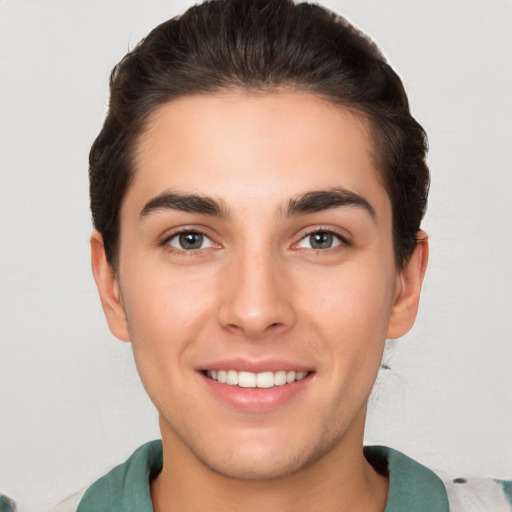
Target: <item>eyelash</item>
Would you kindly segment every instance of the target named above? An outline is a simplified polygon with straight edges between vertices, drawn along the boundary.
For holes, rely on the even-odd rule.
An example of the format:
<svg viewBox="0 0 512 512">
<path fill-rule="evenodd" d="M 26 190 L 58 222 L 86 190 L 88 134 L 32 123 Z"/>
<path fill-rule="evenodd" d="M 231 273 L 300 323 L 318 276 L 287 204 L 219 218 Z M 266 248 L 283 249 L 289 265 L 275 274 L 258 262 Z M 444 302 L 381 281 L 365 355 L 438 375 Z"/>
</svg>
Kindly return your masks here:
<svg viewBox="0 0 512 512">
<path fill-rule="evenodd" d="M 184 228 L 174 232 L 170 235 L 165 237 L 160 244 L 171 252 L 191 255 L 199 251 L 213 247 L 219 248 L 221 246 L 217 243 L 201 229 Z M 299 240 L 292 245 L 292 249 L 309 249 L 319 252 L 323 252 L 332 249 L 347 247 L 352 246 L 347 238 L 336 231 L 329 228 L 317 227 L 303 234 Z M 198 235 L 202 237 L 201 246 L 206 238 L 209 242 L 210 246 L 187 249 L 170 245 L 170 241 L 183 235 Z M 329 247 L 322 248 L 308 247 L 300 247 L 301 243 L 309 238 L 310 242 L 312 236 L 321 234 L 331 236 L 334 244 Z"/>
<path fill-rule="evenodd" d="M 338 243 L 330 247 L 324 248 L 323 249 L 310 247 L 309 249 L 320 252 L 326 251 L 330 249 L 342 248 L 351 246 L 350 242 L 347 238 L 331 228 L 323 227 L 315 227 L 301 236 L 300 240 L 293 245 L 294 248 L 301 249 L 301 247 L 298 247 L 301 242 L 315 235 L 320 234 L 324 234 L 329 235 L 336 239 Z"/>
<path fill-rule="evenodd" d="M 183 228 L 165 237 L 160 244 L 162 246 L 166 248 L 172 252 L 186 254 L 193 254 L 206 248 L 201 247 L 193 249 L 188 249 L 176 247 L 170 245 L 170 241 L 179 237 L 183 235 L 200 235 L 204 239 L 209 240 L 210 244 L 207 248 L 214 247 L 221 247 L 217 243 L 213 241 L 211 237 L 207 235 L 204 231 L 200 229 L 188 228 Z"/>
</svg>

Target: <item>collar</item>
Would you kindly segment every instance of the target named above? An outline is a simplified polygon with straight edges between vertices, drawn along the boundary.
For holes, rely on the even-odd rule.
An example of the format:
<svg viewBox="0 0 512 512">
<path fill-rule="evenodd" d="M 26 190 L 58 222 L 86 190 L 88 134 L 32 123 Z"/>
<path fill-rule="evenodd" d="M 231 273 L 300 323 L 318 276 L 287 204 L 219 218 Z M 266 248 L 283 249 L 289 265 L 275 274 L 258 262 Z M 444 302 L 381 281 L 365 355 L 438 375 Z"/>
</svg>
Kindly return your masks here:
<svg viewBox="0 0 512 512">
<path fill-rule="evenodd" d="M 448 500 L 444 484 L 432 471 L 398 451 L 384 446 L 366 446 L 364 450 L 364 454 L 368 461 L 378 471 L 382 469 L 387 470 L 389 477 L 388 499 L 384 512 L 449 512 Z"/>
<path fill-rule="evenodd" d="M 163 466 L 163 454 L 161 440 L 156 440 L 145 444 L 136 450 L 126 462 L 116 467 L 87 490 L 78 507 L 77 512 L 154 512 L 150 495 L 150 480 L 160 472 Z M 433 472 L 398 451 L 382 446 L 370 446 L 364 448 L 364 454 L 368 461 L 379 471 L 387 471 L 390 479 L 387 505 L 384 512 L 450 512 L 444 484 Z"/>
</svg>

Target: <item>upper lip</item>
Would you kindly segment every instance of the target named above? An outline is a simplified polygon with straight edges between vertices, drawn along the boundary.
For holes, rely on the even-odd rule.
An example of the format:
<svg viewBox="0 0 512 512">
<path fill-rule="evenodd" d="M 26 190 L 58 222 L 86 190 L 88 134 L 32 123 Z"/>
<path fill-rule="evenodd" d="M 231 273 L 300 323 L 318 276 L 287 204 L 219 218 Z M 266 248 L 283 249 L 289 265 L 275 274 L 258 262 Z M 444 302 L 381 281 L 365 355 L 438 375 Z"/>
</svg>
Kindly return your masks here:
<svg viewBox="0 0 512 512">
<path fill-rule="evenodd" d="M 244 371 L 258 373 L 269 371 L 275 372 L 282 370 L 286 371 L 307 372 L 313 371 L 313 367 L 302 364 L 280 359 L 271 359 L 253 360 L 245 358 L 230 358 L 228 359 L 216 360 L 202 365 L 197 368 L 198 371 L 209 371 L 229 370 Z"/>
</svg>

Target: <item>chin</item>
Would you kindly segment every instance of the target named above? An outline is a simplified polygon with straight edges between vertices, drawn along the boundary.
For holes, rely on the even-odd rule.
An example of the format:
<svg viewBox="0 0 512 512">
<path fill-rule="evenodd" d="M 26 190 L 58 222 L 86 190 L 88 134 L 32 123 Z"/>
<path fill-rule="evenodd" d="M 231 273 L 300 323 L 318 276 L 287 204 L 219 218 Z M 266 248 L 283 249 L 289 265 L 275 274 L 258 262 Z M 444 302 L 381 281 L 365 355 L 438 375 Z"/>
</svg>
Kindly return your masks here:
<svg viewBox="0 0 512 512">
<path fill-rule="evenodd" d="M 337 443 L 338 439 L 324 440 L 313 444 L 296 439 L 288 438 L 288 442 L 295 441 L 294 444 L 279 441 L 269 445 L 268 439 L 263 442 L 259 442 L 255 439 L 245 442 L 230 442 L 228 447 L 221 448 L 218 444 L 216 450 L 196 450 L 195 455 L 201 462 L 205 466 L 212 471 L 225 477 L 240 480 L 250 480 L 257 481 L 279 479 L 284 478 L 300 471 L 322 458 Z"/>
<path fill-rule="evenodd" d="M 211 456 L 206 460 L 202 460 L 203 464 L 212 471 L 218 474 L 231 479 L 254 481 L 270 480 L 283 478 L 297 472 L 304 467 L 303 457 L 295 457 L 282 453 L 270 455 L 258 454 L 248 457 L 241 455 L 228 459 L 225 458 L 213 460 Z"/>
</svg>

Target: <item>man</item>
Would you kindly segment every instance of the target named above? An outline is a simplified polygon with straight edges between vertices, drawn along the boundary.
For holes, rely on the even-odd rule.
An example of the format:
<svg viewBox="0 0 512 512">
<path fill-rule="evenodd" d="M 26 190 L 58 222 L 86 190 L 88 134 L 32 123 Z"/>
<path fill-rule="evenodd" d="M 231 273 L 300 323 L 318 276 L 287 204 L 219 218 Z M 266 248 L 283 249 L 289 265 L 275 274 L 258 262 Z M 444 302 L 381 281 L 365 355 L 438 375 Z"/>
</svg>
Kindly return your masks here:
<svg viewBox="0 0 512 512">
<path fill-rule="evenodd" d="M 112 77 L 110 111 L 90 154 L 91 206 L 96 230 L 91 237 L 93 271 L 110 330 L 121 340 L 130 341 L 142 382 L 159 412 L 162 441 L 145 444 L 126 462 L 98 481 L 84 494 L 78 512 L 106 510 L 260 510 L 447 511 L 449 506 L 444 485 L 432 472 L 392 449 L 362 446 L 368 396 L 376 377 L 386 339 L 402 337 L 414 324 L 429 246 L 419 226 L 425 210 L 429 179 L 425 162 L 426 140 L 422 127 L 411 117 L 402 83 L 371 42 L 342 19 L 316 6 L 278 1 L 221 0 L 198 6 L 158 27 L 116 67 Z"/>
</svg>

